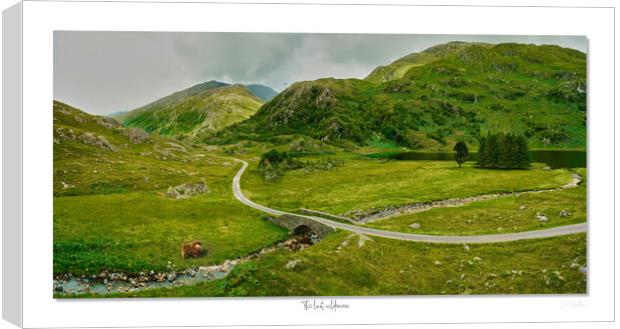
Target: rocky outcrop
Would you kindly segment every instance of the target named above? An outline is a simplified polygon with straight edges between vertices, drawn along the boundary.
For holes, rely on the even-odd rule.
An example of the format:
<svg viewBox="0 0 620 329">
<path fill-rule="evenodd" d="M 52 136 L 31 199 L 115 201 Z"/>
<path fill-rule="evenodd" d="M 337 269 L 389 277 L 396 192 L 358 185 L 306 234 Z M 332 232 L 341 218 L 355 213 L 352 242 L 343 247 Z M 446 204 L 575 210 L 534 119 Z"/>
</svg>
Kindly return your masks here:
<svg viewBox="0 0 620 329">
<path fill-rule="evenodd" d="M 188 198 L 195 195 L 204 193 L 208 192 L 208 188 L 205 182 L 199 182 L 197 183 L 188 183 L 184 184 L 174 187 L 170 187 L 165 194 L 166 197 L 176 199 L 183 199 Z"/>
<path fill-rule="evenodd" d="M 176 151 L 184 153 L 189 154 L 189 153 L 185 147 L 176 143 L 170 142 L 166 142 L 166 144 L 170 146 L 167 150 L 172 151 Z"/>
<path fill-rule="evenodd" d="M 101 116 L 102 117 L 97 117 L 97 124 L 109 129 L 113 129 L 121 127 L 121 124 L 113 118 Z"/>
<path fill-rule="evenodd" d="M 81 141 L 85 144 L 97 147 L 105 150 L 114 151 L 118 151 L 118 148 L 112 144 L 103 136 L 99 135 L 89 132 L 85 132 L 79 136 L 80 141 Z"/>
<path fill-rule="evenodd" d="M 149 138 L 149 134 L 143 130 L 139 128 L 132 127 L 127 129 L 126 128 L 125 133 L 133 144 L 140 144 L 148 140 Z"/>
<path fill-rule="evenodd" d="M 64 140 L 75 140 L 76 138 L 76 134 L 73 129 L 69 128 L 59 127 L 61 128 L 55 128 L 54 131 L 54 143 L 57 144 Z"/>
<path fill-rule="evenodd" d="M 538 212 L 536 215 L 537 220 L 544 223 L 545 221 L 546 223 L 549 219 L 545 214 Z"/>
<path fill-rule="evenodd" d="M 104 150 L 116 152 L 118 148 L 107 140 L 105 137 L 91 132 L 85 132 L 79 133 L 70 128 L 59 127 L 54 130 L 54 143 L 58 144 L 62 141 L 78 141 L 84 144 L 96 147 Z"/>
</svg>

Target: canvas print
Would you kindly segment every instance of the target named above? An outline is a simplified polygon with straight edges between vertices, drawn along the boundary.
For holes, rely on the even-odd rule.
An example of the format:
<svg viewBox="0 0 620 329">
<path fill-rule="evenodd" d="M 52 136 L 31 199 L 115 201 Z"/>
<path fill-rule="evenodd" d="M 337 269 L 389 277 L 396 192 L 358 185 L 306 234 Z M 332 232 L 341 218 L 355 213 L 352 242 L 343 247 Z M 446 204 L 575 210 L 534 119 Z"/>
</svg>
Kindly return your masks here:
<svg viewBox="0 0 620 329">
<path fill-rule="evenodd" d="M 265 33 L 55 31 L 54 42 L 53 159 L 53 275 L 49 289 L 55 298 L 326 296 L 587 294 L 587 38 L 580 36 L 322 34 Z"/>
</svg>

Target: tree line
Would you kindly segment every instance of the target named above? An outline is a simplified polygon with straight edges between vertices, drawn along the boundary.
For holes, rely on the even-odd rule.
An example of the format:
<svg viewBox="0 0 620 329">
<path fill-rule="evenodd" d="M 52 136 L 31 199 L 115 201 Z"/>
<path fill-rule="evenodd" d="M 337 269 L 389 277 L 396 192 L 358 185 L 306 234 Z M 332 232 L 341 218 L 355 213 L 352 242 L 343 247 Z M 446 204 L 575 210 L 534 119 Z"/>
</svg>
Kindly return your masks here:
<svg viewBox="0 0 620 329">
<path fill-rule="evenodd" d="M 526 169 L 530 167 L 530 159 L 528 150 L 527 141 L 524 136 L 518 136 L 511 133 L 507 134 L 502 133 L 494 134 L 488 134 L 485 136 L 481 136 L 479 140 L 478 161 L 477 166 L 481 168 L 506 169 Z"/>
<path fill-rule="evenodd" d="M 487 136 L 479 136 L 479 145 L 477 166 L 480 168 L 503 169 L 526 169 L 530 167 L 530 159 L 527 145 L 527 141 L 525 137 L 512 134 L 502 134 L 504 133 L 492 134 L 488 133 Z M 459 167 L 469 159 L 469 151 L 467 145 L 462 141 L 458 141 L 453 148 L 455 152 L 455 160 Z"/>
</svg>

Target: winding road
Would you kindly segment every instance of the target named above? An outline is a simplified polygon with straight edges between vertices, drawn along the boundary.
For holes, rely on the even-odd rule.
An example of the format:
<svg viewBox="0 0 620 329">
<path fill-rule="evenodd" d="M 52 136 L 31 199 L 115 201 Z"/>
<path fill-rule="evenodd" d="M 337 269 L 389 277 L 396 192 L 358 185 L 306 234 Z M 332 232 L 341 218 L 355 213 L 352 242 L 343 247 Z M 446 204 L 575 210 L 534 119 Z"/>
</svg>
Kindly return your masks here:
<svg viewBox="0 0 620 329">
<path fill-rule="evenodd" d="M 307 218 L 312 220 L 334 228 L 350 231 L 355 233 L 400 240 L 421 242 L 458 244 L 469 243 L 492 243 L 543 238 L 587 232 L 587 223 L 582 223 L 555 227 L 547 229 L 501 234 L 497 234 L 466 236 L 449 236 L 416 234 L 382 230 L 343 223 L 325 218 L 282 211 L 264 206 L 256 203 L 246 197 L 241 190 L 240 181 L 243 174 L 248 167 L 248 163 L 243 160 L 235 158 L 228 158 L 242 164 L 242 166 L 233 178 L 232 185 L 233 192 L 236 199 L 248 206 L 268 214 L 276 216 L 287 214 Z"/>
</svg>

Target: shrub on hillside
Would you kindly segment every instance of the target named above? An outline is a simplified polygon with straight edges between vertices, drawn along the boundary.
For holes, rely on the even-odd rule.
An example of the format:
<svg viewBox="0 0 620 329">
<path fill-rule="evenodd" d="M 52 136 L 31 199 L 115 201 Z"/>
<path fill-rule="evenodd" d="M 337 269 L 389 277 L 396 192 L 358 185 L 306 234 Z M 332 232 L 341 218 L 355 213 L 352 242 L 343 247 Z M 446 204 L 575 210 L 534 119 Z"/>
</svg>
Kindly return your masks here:
<svg viewBox="0 0 620 329">
<path fill-rule="evenodd" d="M 276 150 L 271 150 L 262 156 L 258 166 L 259 170 L 263 175 L 264 179 L 269 181 L 276 180 L 283 175 L 286 171 L 298 169 L 304 169 L 306 172 L 320 170 L 330 170 L 336 167 L 342 166 L 345 162 L 343 160 L 327 158 L 328 159 L 320 159 L 316 161 L 308 161 L 302 162 L 297 157 L 297 153 L 293 152 L 279 152 Z"/>
</svg>

